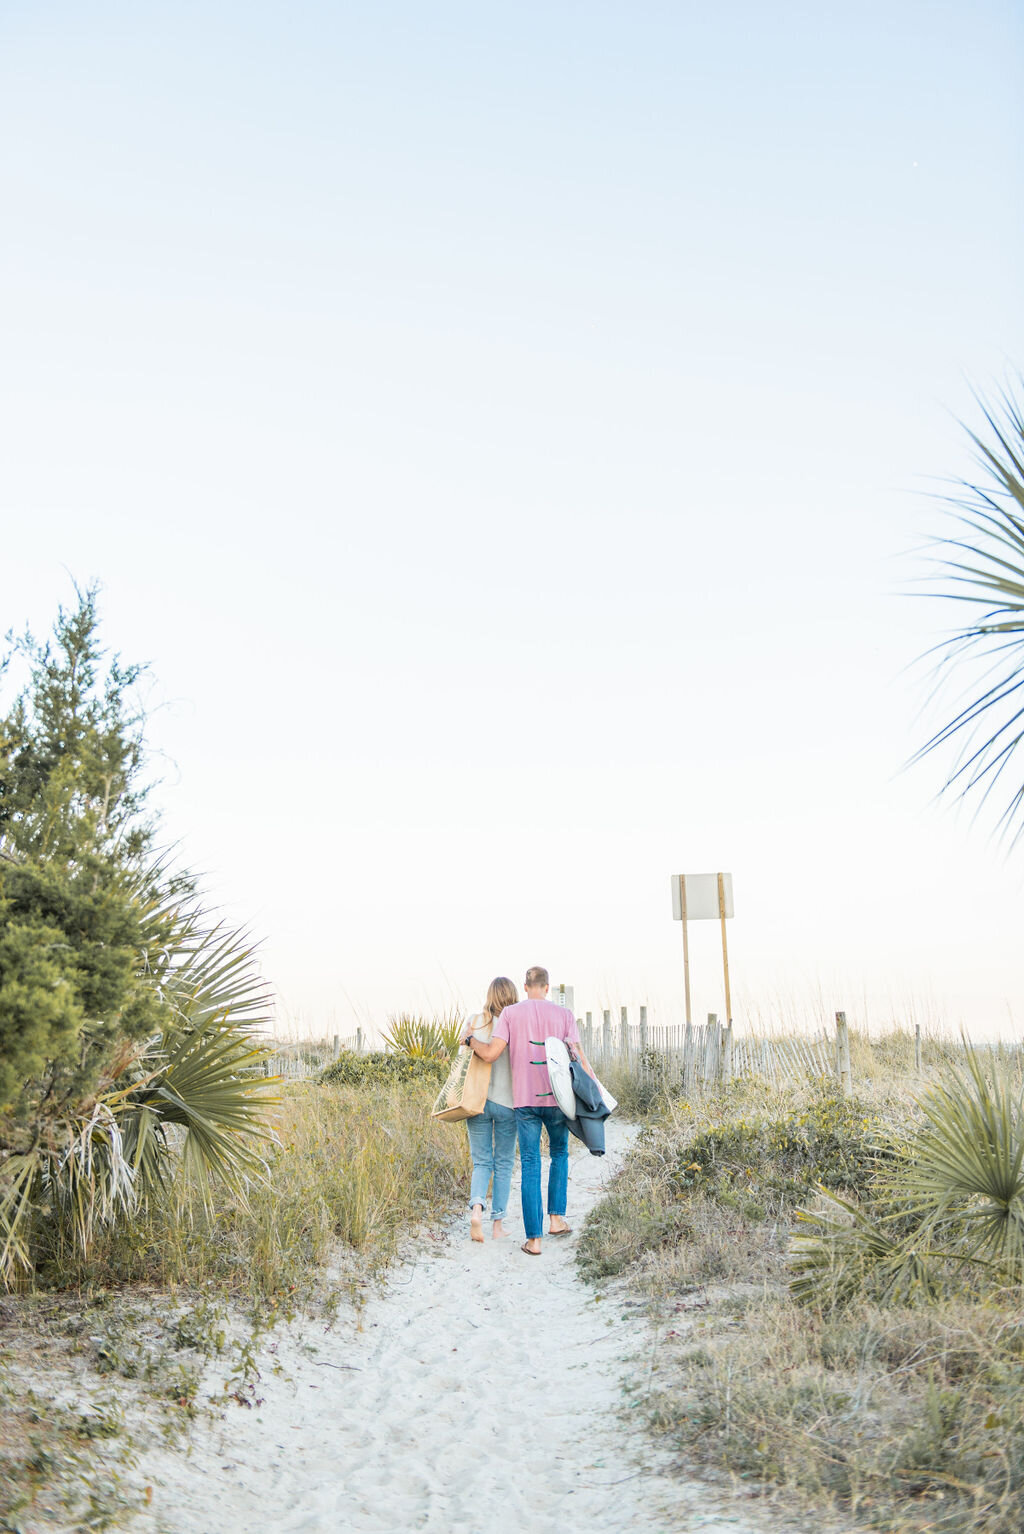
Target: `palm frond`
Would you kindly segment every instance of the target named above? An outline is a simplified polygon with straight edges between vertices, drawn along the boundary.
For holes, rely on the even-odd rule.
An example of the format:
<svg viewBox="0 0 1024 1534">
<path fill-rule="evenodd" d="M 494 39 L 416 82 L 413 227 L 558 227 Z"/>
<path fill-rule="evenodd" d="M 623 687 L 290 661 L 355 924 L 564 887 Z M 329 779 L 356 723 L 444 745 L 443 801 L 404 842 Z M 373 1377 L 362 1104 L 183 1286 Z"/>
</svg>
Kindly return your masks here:
<svg viewBox="0 0 1024 1534">
<path fill-rule="evenodd" d="M 953 1071 L 919 1100 L 925 1122 L 915 1140 L 900 1181 L 910 1214 L 926 1221 L 930 1239 L 949 1245 L 950 1235 L 966 1260 L 988 1260 L 1003 1268 L 1009 1281 L 1019 1282 L 1024 1275 L 1024 1099 L 1009 1073 L 994 1067 L 990 1079 L 974 1049 L 966 1047 L 967 1073 Z"/>
<path fill-rule="evenodd" d="M 179 941 L 168 953 L 158 984 L 168 1005 L 169 1024 L 147 1054 L 148 1078 L 126 1097 L 123 1112 L 129 1120 L 125 1137 L 146 1198 L 165 1187 L 167 1131 L 171 1125 L 184 1130 L 180 1171 L 208 1199 L 211 1176 L 240 1188 L 263 1168 L 261 1146 L 274 1138 L 268 1111 L 280 1101 L 280 1079 L 262 1074 L 273 1052 L 266 1039 L 271 1019 L 271 994 L 256 965 L 256 951 L 245 935 L 221 923 L 205 929 L 188 914 Z"/>
<path fill-rule="evenodd" d="M 31 1218 L 35 1207 L 35 1196 L 42 1158 L 37 1148 L 27 1152 L 8 1156 L 0 1169 L 0 1286 L 10 1289 L 20 1277 L 32 1271 L 30 1235 Z"/>
<path fill-rule="evenodd" d="M 1008 768 L 1017 768 L 1024 732 L 1024 711 L 1020 691 L 1024 686 L 1024 412 L 1009 389 L 1002 391 L 993 407 L 978 399 L 988 429 L 984 436 L 968 429 L 982 477 L 980 482 L 959 481 L 956 493 L 943 499 L 959 525 L 960 534 L 940 541 L 946 555 L 939 560 L 940 596 L 983 609 L 977 617 L 959 628 L 939 645 L 939 682 L 945 687 L 951 674 L 973 673 L 976 678 L 948 721 L 930 737 L 912 759 L 916 761 L 952 743 L 960 748 L 943 789 L 961 798 L 970 796 L 983 805 Z M 997 829 L 1014 843 L 1024 831 L 1024 774 L 1013 786 L 997 821 Z M 987 686 L 977 678 L 985 667 L 996 680 Z"/>
</svg>

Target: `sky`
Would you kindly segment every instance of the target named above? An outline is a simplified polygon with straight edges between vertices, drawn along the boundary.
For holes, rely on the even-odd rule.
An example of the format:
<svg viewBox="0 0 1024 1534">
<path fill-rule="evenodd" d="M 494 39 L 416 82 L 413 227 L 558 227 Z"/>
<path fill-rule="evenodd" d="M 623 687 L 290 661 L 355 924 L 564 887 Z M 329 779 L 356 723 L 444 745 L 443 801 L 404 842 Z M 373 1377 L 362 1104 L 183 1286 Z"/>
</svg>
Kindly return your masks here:
<svg viewBox="0 0 1024 1534">
<path fill-rule="evenodd" d="M 922 599 L 931 539 L 947 529 L 935 492 L 972 466 L 962 424 L 979 421 L 972 388 L 990 392 L 1024 366 L 1023 12 L 1008 0 L 973 4 L 523 3 L 63 4 L 0 0 L 0 623 L 44 632 L 78 583 L 100 582 L 105 642 L 128 659 L 149 661 L 150 733 L 166 830 L 219 909 L 260 937 L 282 1032 L 347 1035 L 396 1011 L 478 1006 L 491 977 L 541 963 L 574 989 L 577 1010 L 646 1006 L 661 1023 L 682 1016 L 681 936 L 669 899 L 673 872 L 731 871 L 737 911 L 728 932 L 736 1026 L 816 1026 L 836 1008 L 873 1027 L 895 1020 L 1008 1035 L 1023 1030 L 1024 851 L 1008 856 L 985 819 L 936 796 L 952 758 L 904 766 L 941 716 L 918 658 L 956 622 L 947 604 Z M 694 1011 L 724 1011 L 717 929 L 692 924 Z"/>
</svg>

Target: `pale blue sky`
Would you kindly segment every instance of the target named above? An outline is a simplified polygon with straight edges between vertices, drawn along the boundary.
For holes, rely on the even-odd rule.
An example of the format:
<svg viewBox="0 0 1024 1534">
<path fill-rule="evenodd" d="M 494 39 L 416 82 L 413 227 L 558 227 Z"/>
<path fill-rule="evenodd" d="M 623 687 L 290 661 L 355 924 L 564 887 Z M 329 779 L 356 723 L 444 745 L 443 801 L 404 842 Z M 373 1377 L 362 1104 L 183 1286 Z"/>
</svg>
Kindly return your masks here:
<svg viewBox="0 0 1024 1534">
<path fill-rule="evenodd" d="M 166 821 L 221 902 L 267 935 L 266 961 L 288 1015 L 336 1032 L 400 1006 L 475 1000 L 493 974 L 547 961 L 590 1007 L 647 1001 L 666 1019 L 679 1004 L 678 930 L 669 919 L 668 874 L 727 866 L 735 876 L 734 964 L 741 1009 L 917 1006 L 926 1017 L 989 1028 L 1024 1019 L 1019 957 L 1024 877 L 967 818 L 931 803 L 941 765 L 899 774 L 921 731 L 922 679 L 903 672 L 950 616 L 900 596 L 922 567 L 909 552 L 938 521 L 920 490 L 968 465 L 955 416 L 972 412 L 968 381 L 987 386 L 1024 362 L 1021 286 L 1024 21 L 1016 5 L 332 5 L 7 5 L 0 7 L 1 613 L 43 629 L 74 576 L 101 579 L 110 642 L 154 664 L 155 742 L 172 756 Z M 696 933 L 697 1009 L 720 1007 L 710 930 Z"/>
</svg>

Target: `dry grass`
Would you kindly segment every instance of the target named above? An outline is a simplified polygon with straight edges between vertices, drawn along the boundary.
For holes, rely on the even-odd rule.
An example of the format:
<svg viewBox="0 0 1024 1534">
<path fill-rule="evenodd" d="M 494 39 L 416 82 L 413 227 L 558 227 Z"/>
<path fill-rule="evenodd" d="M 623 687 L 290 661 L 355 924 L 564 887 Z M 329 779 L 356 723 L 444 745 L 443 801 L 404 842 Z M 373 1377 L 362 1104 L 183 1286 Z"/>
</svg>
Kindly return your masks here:
<svg viewBox="0 0 1024 1534">
<path fill-rule="evenodd" d="M 769 1295 L 752 1301 L 726 1331 L 722 1311 L 685 1330 L 678 1317 L 658 1373 L 651 1411 L 656 1425 L 686 1457 L 743 1480 L 779 1488 L 801 1504 L 843 1514 L 869 1527 L 918 1534 L 1015 1534 L 1024 1526 L 1024 1330 L 1017 1306 L 952 1302 L 925 1309 L 857 1307 L 840 1315 L 800 1311 L 780 1297 Z"/>
<path fill-rule="evenodd" d="M 747 1081 L 687 1103 L 669 1098 L 643 1131 L 607 1197 L 587 1218 L 577 1258 L 585 1277 L 625 1274 L 651 1307 L 661 1337 L 647 1399 L 652 1424 L 679 1453 L 684 1474 L 701 1464 L 825 1520 L 906 1534 L 1016 1534 L 1024 1527 L 1024 1326 L 1017 1299 L 994 1294 L 983 1303 L 963 1293 L 932 1305 L 876 1307 L 862 1300 L 843 1310 L 797 1306 L 787 1291 L 786 1253 L 796 1207 L 813 1203 L 815 1180 L 862 1195 L 869 1185 L 875 1126 L 904 1126 L 913 1111 L 908 1093 L 893 1086 L 896 1065 L 914 1057 L 911 1036 L 872 1042 L 860 1065 L 861 1100 L 851 1108 L 807 1085 L 778 1090 Z"/>
<path fill-rule="evenodd" d="M 97 1240 L 87 1262 L 74 1273 L 43 1275 L 53 1281 L 103 1287 L 125 1283 L 196 1287 L 212 1283 L 236 1296 L 275 1303 L 291 1298 L 309 1299 L 322 1282 L 321 1267 L 338 1244 L 359 1254 L 361 1272 L 376 1270 L 392 1259 L 404 1233 L 417 1222 L 450 1212 L 465 1188 L 469 1165 L 465 1130 L 429 1119 L 436 1084 L 364 1088 L 297 1083 L 288 1089 L 277 1124 L 279 1145 L 270 1153 L 266 1178 L 250 1187 L 245 1199 L 225 1192 L 209 1211 L 198 1201 L 167 1201 L 138 1220 L 130 1231 Z"/>
</svg>

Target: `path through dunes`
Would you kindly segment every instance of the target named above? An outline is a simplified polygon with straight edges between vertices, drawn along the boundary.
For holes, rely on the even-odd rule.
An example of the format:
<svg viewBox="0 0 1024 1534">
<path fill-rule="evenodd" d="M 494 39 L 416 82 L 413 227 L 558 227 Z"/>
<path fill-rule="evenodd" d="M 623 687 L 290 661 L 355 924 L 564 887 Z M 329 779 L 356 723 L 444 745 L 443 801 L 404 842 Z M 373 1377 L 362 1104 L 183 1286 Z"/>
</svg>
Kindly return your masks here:
<svg viewBox="0 0 1024 1534">
<path fill-rule="evenodd" d="M 365 1308 L 360 1333 L 342 1317 L 332 1331 L 310 1320 L 279 1328 L 270 1337 L 285 1375 L 264 1371 L 257 1410 L 234 1409 L 214 1424 L 197 1423 L 189 1458 L 164 1452 L 144 1466 L 155 1491 L 147 1522 L 164 1534 L 349 1534 L 402 1534 L 415 1529 L 447 1534 L 563 1534 L 566 1529 L 653 1534 L 681 1530 L 717 1534 L 755 1534 L 751 1512 L 700 1485 L 669 1477 L 639 1423 L 622 1424 L 622 1386 L 644 1344 L 640 1319 L 623 1322 L 622 1305 L 579 1282 L 573 1260 L 574 1238 L 546 1242 L 540 1260 L 522 1254 L 518 1192 L 514 1188 L 510 1239 L 473 1247 L 461 1222 L 449 1237 L 421 1239 L 413 1258 Z M 612 1120 L 607 1158 L 572 1156 L 568 1218 L 576 1225 L 597 1197 L 631 1137 L 631 1127 Z"/>
</svg>

